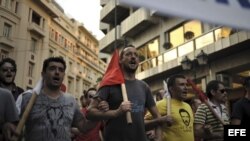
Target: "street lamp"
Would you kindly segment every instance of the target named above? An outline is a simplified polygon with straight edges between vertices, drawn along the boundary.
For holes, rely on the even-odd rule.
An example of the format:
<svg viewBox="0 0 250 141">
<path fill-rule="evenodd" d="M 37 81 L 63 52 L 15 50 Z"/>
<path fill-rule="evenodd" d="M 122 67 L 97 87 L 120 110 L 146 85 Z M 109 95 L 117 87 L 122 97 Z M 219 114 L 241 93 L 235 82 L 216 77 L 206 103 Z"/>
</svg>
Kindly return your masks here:
<svg viewBox="0 0 250 141">
<path fill-rule="evenodd" d="M 202 49 L 201 51 L 196 57 L 199 65 L 206 65 L 208 62 L 208 56 Z"/>
<path fill-rule="evenodd" d="M 194 61 L 197 60 L 199 66 L 200 65 L 206 65 L 208 62 L 208 56 L 202 49 L 201 52 L 197 55 L 195 60 L 191 61 L 193 60 L 191 60 L 186 56 L 182 59 L 181 63 L 183 70 L 191 70 L 194 66 L 196 64 L 192 64 L 197 62 Z"/>
<path fill-rule="evenodd" d="M 183 60 L 182 58 L 181 64 L 183 69 L 184 70 L 191 70 L 192 66 L 192 62 L 186 55 Z"/>
</svg>

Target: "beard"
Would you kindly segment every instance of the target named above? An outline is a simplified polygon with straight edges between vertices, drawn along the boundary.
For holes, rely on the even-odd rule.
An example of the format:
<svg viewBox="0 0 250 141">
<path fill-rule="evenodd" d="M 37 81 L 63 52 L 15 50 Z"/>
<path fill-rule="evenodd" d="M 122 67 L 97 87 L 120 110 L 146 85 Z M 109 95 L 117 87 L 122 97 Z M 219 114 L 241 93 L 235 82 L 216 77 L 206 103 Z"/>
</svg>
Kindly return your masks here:
<svg viewBox="0 0 250 141">
<path fill-rule="evenodd" d="M 1 78 L 0 84 L 1 83 L 7 86 L 13 84 L 14 82 L 14 78 L 10 81 L 6 81 L 5 79 Z"/>
<path fill-rule="evenodd" d="M 138 67 L 138 65 L 135 69 L 134 67 L 133 69 L 127 66 L 124 66 L 124 70 L 129 73 L 135 73 Z"/>
</svg>

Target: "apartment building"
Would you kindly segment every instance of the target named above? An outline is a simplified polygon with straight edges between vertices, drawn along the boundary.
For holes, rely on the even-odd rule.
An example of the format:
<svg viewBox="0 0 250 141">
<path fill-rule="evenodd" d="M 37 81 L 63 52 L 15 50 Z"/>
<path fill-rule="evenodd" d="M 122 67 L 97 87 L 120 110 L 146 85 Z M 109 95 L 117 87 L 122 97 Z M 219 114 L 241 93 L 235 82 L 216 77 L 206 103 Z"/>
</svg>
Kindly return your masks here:
<svg viewBox="0 0 250 141">
<path fill-rule="evenodd" d="M 153 11 L 140 7 L 133 7 L 120 4 L 118 0 L 101 0 L 102 9 L 100 15 L 100 29 L 105 33 L 105 37 L 100 40 L 100 51 L 111 54 L 115 44 L 117 47 L 121 47 L 125 43 L 135 45 L 139 51 L 140 63 L 136 77 L 147 82 L 152 90 L 153 94 L 163 87 L 162 81 L 173 74 L 183 74 L 196 82 L 197 86 L 204 90 L 208 81 L 216 79 L 223 81 L 229 90 L 229 101 L 233 102 L 237 99 L 243 96 L 244 92 L 241 82 L 244 77 L 250 75 L 250 50 L 249 46 L 250 42 L 250 32 L 219 25 L 209 24 L 198 20 L 192 19 L 187 20 L 182 18 L 161 15 L 158 11 Z M 207 62 L 203 65 L 199 65 L 197 59 L 200 54 L 208 58 Z M 190 62 L 188 63 L 194 66 L 188 70 L 184 70 L 181 65 L 185 62 Z"/>
<path fill-rule="evenodd" d="M 10 57 L 17 61 L 17 69 L 16 83 L 24 89 L 28 89 L 33 87 L 39 79 L 41 75 L 42 64 L 45 58 L 52 56 L 62 56 L 66 61 L 67 67 L 65 79 L 63 83 L 66 85 L 68 93 L 75 95 L 75 97 L 79 97 L 83 91 L 95 85 L 98 78 L 100 78 L 104 73 L 106 65 L 103 61 L 98 58 L 99 48 L 98 40 L 85 28 L 84 25 L 73 19 L 66 16 L 62 8 L 53 0 L 0 0 L 0 59 L 7 57 Z"/>
</svg>

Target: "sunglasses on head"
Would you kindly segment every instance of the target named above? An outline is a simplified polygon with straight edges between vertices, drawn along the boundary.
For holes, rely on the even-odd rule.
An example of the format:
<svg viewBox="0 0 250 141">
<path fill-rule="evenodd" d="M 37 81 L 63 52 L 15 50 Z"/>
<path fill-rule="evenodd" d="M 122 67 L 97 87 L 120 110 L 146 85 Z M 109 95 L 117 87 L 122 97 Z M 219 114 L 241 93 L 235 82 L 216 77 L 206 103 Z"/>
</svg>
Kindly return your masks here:
<svg viewBox="0 0 250 141">
<path fill-rule="evenodd" d="M 14 68 L 2 68 L 3 73 L 4 72 L 8 72 L 8 71 L 12 72 L 16 72 L 16 69 Z"/>
</svg>

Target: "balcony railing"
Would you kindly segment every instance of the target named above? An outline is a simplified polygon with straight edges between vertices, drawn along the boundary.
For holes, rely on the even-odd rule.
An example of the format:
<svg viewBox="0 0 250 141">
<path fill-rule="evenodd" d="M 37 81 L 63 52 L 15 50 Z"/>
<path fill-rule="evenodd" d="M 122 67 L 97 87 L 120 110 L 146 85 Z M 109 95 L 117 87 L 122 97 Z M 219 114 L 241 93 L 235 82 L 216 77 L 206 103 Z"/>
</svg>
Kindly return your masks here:
<svg viewBox="0 0 250 141">
<path fill-rule="evenodd" d="M 153 58 L 151 58 L 140 63 L 139 66 L 137 73 L 139 73 L 150 69 L 161 65 L 165 63 L 169 62 L 175 59 L 181 58 L 186 55 L 198 49 L 204 48 L 204 47 L 214 43 L 220 40 L 222 40 L 228 37 L 229 37 L 228 39 L 228 43 L 224 43 L 226 45 L 230 46 L 231 43 L 232 45 L 234 41 L 232 40 L 233 39 L 229 40 L 230 37 L 235 35 L 234 33 L 239 33 L 237 32 L 232 32 L 229 34 L 223 35 L 223 32 L 222 34 L 221 30 L 226 27 L 219 27 L 209 32 L 195 38 L 184 43 L 183 44 L 173 48 Z M 240 34 L 236 36 L 241 36 L 241 34 Z M 223 44 L 223 41 L 221 43 Z"/>
</svg>

